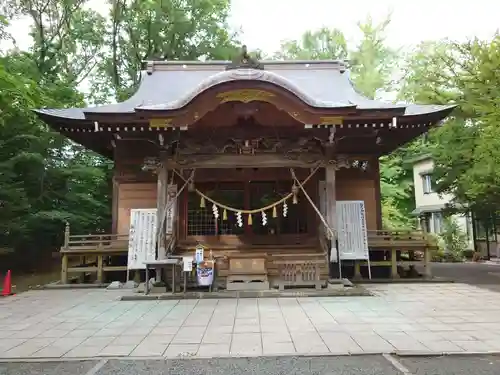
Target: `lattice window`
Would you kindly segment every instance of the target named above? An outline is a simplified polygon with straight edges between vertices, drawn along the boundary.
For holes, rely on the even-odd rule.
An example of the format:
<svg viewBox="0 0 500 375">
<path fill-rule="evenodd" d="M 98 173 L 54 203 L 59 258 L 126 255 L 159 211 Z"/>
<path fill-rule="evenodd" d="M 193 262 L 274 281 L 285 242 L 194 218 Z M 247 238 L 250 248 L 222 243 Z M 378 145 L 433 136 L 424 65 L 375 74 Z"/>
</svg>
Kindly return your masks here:
<svg viewBox="0 0 500 375">
<path fill-rule="evenodd" d="M 244 227 L 238 227 L 235 213 L 228 211 L 226 220 L 223 219 L 223 209 L 219 208 L 219 217 L 217 221 L 215 220 L 212 209 L 212 204 L 206 200 L 204 209 L 200 207 L 200 196 L 196 193 L 189 193 L 188 198 L 188 211 L 187 236 L 193 236 L 226 235 L 238 235 L 244 233 Z M 222 183 L 211 190 L 205 190 L 204 193 L 215 200 L 226 205 L 237 208 L 244 206 L 244 191 L 242 185 L 240 190 L 232 186 L 225 187 Z"/>
<path fill-rule="evenodd" d="M 192 236 L 215 235 L 215 220 L 211 209 L 203 208 L 200 207 L 200 199 L 198 194 L 194 192 L 190 192 L 188 196 L 187 225 L 187 235 Z"/>
<path fill-rule="evenodd" d="M 216 201 L 234 208 L 251 209 L 263 207 L 276 201 L 290 192 L 292 184 L 288 182 L 253 182 L 246 185 L 250 199 L 248 208 L 245 204 L 245 183 L 200 184 L 199 189 Z M 190 192 L 188 196 L 187 225 L 187 236 L 235 235 L 240 235 L 246 233 L 248 215 L 242 215 L 243 227 L 237 225 L 236 214 L 227 210 L 227 220 L 223 220 L 223 209 L 219 207 L 219 219 L 215 220 L 212 209 L 212 203 L 205 201 L 205 208 L 200 208 L 200 196 L 194 192 Z M 254 235 L 295 234 L 308 233 L 307 221 L 309 204 L 303 194 L 299 194 L 299 200 L 297 204 L 292 204 L 292 199 L 288 200 L 288 216 L 283 218 L 283 205 L 277 206 L 277 218 L 272 218 L 272 210 L 267 210 L 267 226 L 262 226 L 261 214 L 252 215 L 252 222 L 251 231 Z"/>
</svg>

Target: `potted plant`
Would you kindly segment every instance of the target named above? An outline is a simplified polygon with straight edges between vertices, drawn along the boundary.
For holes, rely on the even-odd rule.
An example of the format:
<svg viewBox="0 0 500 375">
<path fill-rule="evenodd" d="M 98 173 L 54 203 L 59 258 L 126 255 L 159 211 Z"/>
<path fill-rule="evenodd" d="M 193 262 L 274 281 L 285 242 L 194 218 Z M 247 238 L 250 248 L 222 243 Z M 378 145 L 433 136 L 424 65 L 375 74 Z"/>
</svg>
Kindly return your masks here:
<svg viewBox="0 0 500 375">
<path fill-rule="evenodd" d="M 165 293 L 166 291 L 166 286 L 165 282 L 161 281 L 155 281 L 154 283 L 153 281 L 150 291 L 152 293 Z"/>
</svg>

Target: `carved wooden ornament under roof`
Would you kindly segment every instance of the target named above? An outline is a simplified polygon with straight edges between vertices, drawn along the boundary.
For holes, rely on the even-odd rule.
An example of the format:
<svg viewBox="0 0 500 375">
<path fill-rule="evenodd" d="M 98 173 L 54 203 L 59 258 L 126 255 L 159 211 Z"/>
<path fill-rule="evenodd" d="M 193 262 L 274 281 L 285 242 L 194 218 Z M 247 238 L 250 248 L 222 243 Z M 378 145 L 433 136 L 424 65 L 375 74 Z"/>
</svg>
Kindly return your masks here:
<svg viewBox="0 0 500 375">
<path fill-rule="evenodd" d="M 258 60 L 249 55 L 246 45 L 243 44 L 241 52 L 227 67 L 226 65 L 226 70 L 245 68 L 250 69 L 258 69 L 263 70 L 264 68 Z"/>
</svg>

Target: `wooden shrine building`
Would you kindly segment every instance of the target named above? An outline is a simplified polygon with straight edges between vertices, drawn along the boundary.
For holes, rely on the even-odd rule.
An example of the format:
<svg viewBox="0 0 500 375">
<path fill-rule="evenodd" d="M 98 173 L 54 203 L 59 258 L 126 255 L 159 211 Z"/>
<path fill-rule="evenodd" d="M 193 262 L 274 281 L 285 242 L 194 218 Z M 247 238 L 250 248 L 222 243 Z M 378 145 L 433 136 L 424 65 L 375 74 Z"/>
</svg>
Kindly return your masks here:
<svg viewBox="0 0 500 375">
<path fill-rule="evenodd" d="M 84 254 L 92 246 L 110 251 L 97 261 L 98 280 L 103 282 L 103 272 L 122 269 L 107 263 L 108 255 L 127 253 L 131 209 L 156 209 L 160 229 L 157 258 L 191 253 L 200 242 L 218 262 L 219 276 L 223 279 L 245 274 L 247 267 L 260 267 L 268 281 L 288 275 L 299 267 L 323 281 L 328 278 L 328 263 L 340 229 L 347 237 L 351 230 L 348 223 L 338 223 L 337 201 L 362 201 L 372 263 L 392 266 L 392 276 L 397 277 L 396 256 L 391 262 L 389 253 L 406 249 L 392 247 L 395 233 L 383 232 L 380 193 L 379 158 L 422 134 L 445 118 L 453 110 L 452 106 L 422 105 L 397 105 L 369 99 L 358 92 L 351 82 L 346 65 L 341 61 L 256 61 L 244 53 L 234 61 L 190 62 L 168 61 L 146 61 L 137 93 L 124 102 L 88 108 L 54 109 L 37 110 L 38 115 L 54 129 L 74 141 L 114 161 L 112 218 L 114 231 L 108 242 L 78 247 L 74 238 L 67 236 L 63 254 Z M 403 238 L 405 246 L 419 243 L 423 247 L 427 246 L 424 237 L 414 233 Z M 67 282 L 66 270 L 77 272 L 67 266 L 67 257 L 63 255 L 63 282 Z M 235 258 L 241 269 L 232 275 L 231 262 Z"/>
</svg>

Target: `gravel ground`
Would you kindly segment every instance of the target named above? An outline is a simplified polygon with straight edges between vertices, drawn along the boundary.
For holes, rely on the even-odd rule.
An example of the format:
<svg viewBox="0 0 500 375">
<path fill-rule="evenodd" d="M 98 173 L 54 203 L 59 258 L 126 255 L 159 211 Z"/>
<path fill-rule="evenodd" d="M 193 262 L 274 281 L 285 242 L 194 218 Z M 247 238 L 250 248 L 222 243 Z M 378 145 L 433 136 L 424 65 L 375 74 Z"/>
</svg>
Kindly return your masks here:
<svg viewBox="0 0 500 375">
<path fill-rule="evenodd" d="M 174 375 L 178 374 L 187 375 L 205 374 L 210 375 L 258 375 L 393 375 L 500 375 L 500 356 L 481 356 L 411 357 L 395 358 L 397 367 L 383 356 L 363 355 L 364 356 L 290 357 L 266 357 L 244 358 L 209 359 L 144 360 L 118 359 L 95 361 L 9 363 L 0 363 L 0 375 L 147 375 Z"/>
<path fill-rule="evenodd" d="M 500 356 L 450 356 L 448 357 L 418 358 L 419 357 L 409 358 L 400 358 L 399 362 L 409 370 L 411 375 L 496 375 L 500 374 Z"/>
<path fill-rule="evenodd" d="M 199 375 L 203 374 L 218 375 L 225 375 L 234 374 L 245 375 L 249 374 L 270 375 L 321 375 L 325 374 L 352 375 L 401 375 L 381 356 L 357 356 L 347 357 L 267 357 L 203 360 L 199 359 L 189 360 L 168 360 L 164 362 L 152 361 L 135 361 L 124 366 L 124 361 L 109 361 L 98 374 L 115 375 L 135 374 L 140 375 L 180 374 Z"/>
<path fill-rule="evenodd" d="M 0 375 L 87 375 L 92 368 L 99 362 L 97 361 L 75 361 L 73 362 L 36 362 L 14 363 L 0 363 Z"/>
</svg>

